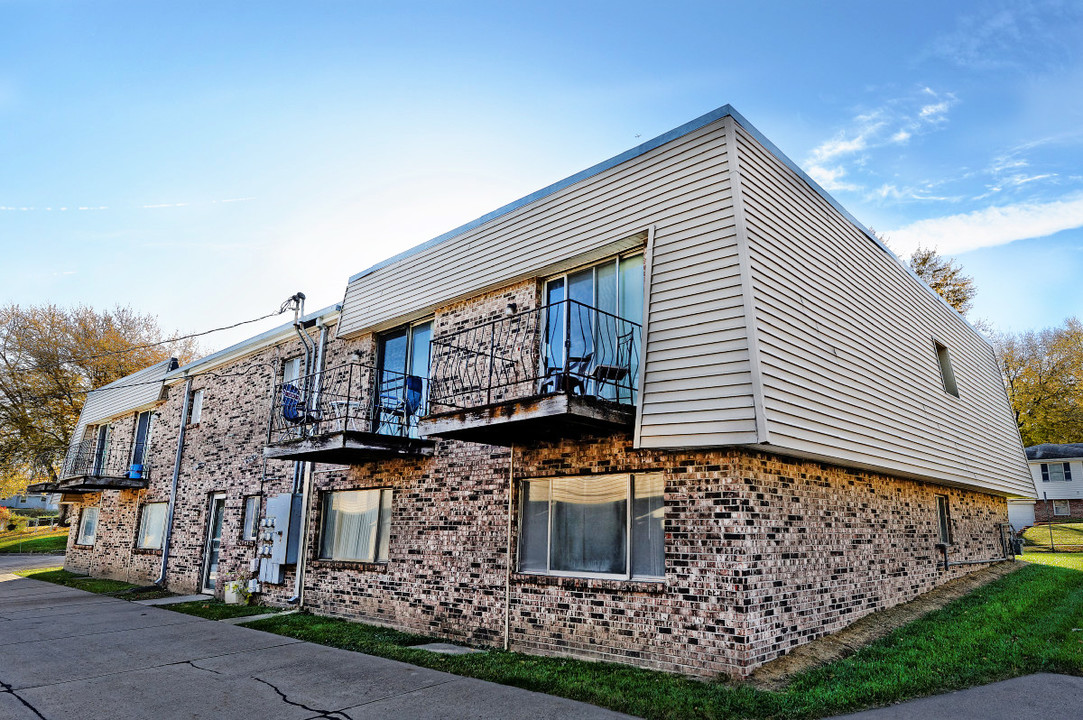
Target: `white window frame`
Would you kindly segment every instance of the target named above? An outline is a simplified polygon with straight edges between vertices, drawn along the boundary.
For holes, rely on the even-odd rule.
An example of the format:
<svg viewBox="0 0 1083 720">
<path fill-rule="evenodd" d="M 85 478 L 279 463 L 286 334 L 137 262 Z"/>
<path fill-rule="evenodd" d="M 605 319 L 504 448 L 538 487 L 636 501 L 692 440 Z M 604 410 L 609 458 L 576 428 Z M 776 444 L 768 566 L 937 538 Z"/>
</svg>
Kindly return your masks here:
<svg viewBox="0 0 1083 720">
<path fill-rule="evenodd" d="M 1055 498 L 1052 502 L 1053 515 L 1059 517 L 1071 516 L 1070 501 L 1066 499 L 1057 500 Z M 1064 508 L 1064 512 L 1058 512 L 1058 504 Z"/>
<path fill-rule="evenodd" d="M 945 392 L 957 398 L 961 396 L 959 390 L 951 359 L 950 350 L 946 345 L 935 338 L 933 338 L 934 349 L 937 359 L 942 382 L 942 386 Z"/>
<path fill-rule="evenodd" d="M 201 420 L 202 409 L 204 394 L 204 390 L 203 388 L 192 390 L 188 399 L 189 407 L 187 422 L 190 425 L 199 423 Z"/>
<path fill-rule="evenodd" d="M 261 502 L 261 496 L 257 494 L 253 495 L 248 495 L 244 497 L 244 503 L 242 521 L 242 541 L 255 541 L 258 536 L 258 530 Z"/>
<path fill-rule="evenodd" d="M 81 514 L 77 538 L 75 544 L 85 546 L 93 546 L 96 541 L 96 533 L 100 516 L 100 507 L 96 506 L 84 507 Z M 87 539 L 86 532 L 86 526 L 88 517 L 92 512 L 94 519 L 94 532 Z"/>
<path fill-rule="evenodd" d="M 1049 463 L 1041 463 L 1041 473 L 1043 482 L 1072 482 L 1071 465 L 1069 462 L 1051 462 Z M 1054 477 L 1055 473 L 1059 477 Z"/>
<path fill-rule="evenodd" d="M 302 364 L 304 359 L 303 356 L 297 356 L 283 360 L 282 375 L 283 384 L 290 383 L 296 384 L 304 374 Z"/>
<path fill-rule="evenodd" d="M 168 502 L 149 502 L 142 505 L 140 512 L 140 519 L 136 541 L 137 548 L 142 549 L 160 550 L 164 541 L 165 527 L 168 515 Z M 160 519 L 161 527 L 159 534 L 159 541 L 157 545 L 152 545 L 146 544 L 148 515 L 147 510 L 152 506 L 161 506 L 162 514 Z"/>
<path fill-rule="evenodd" d="M 948 496 L 944 495 L 936 495 L 937 525 L 938 534 L 940 543 L 947 545 L 953 545 L 953 538 L 950 508 L 950 500 Z"/>
<path fill-rule="evenodd" d="M 553 480 L 569 480 L 587 478 L 592 476 L 563 476 L 548 478 L 536 478 L 524 479 L 520 484 L 519 513 L 516 566 L 517 571 L 522 574 L 560 577 L 652 582 L 664 582 L 665 564 L 664 560 L 665 554 L 664 525 L 663 519 L 663 576 L 632 575 L 633 559 L 633 527 L 634 483 L 636 475 L 653 475 L 661 473 L 650 473 L 630 473 L 627 477 L 626 516 L 626 537 L 625 560 L 626 572 L 622 574 L 554 570 L 551 568 L 553 515 L 552 508 L 553 497 L 552 484 Z M 524 525 L 522 520 L 525 516 L 525 505 L 527 497 L 526 486 L 532 482 L 549 482 L 549 509 L 547 515 L 548 526 L 546 538 L 546 571 L 522 569 L 522 554 L 524 546 L 522 535 Z M 663 513 L 665 507 L 663 491 Z"/>
<path fill-rule="evenodd" d="M 392 487 L 362 488 L 337 490 L 323 492 L 320 501 L 320 530 L 317 549 L 317 560 L 325 562 L 339 562 L 361 564 L 373 564 L 386 565 L 389 561 L 390 537 L 386 540 L 387 547 L 383 547 L 384 529 L 382 523 L 387 522 L 388 530 L 392 520 L 394 496 Z M 340 493 L 351 493 L 353 492 L 366 493 L 370 492 L 379 493 L 377 518 L 376 537 L 371 560 L 339 557 L 327 557 L 323 555 L 324 534 L 327 529 L 327 506 L 333 496 Z M 384 495 L 386 492 L 388 499 L 388 509 L 386 519 L 382 511 Z"/>
</svg>

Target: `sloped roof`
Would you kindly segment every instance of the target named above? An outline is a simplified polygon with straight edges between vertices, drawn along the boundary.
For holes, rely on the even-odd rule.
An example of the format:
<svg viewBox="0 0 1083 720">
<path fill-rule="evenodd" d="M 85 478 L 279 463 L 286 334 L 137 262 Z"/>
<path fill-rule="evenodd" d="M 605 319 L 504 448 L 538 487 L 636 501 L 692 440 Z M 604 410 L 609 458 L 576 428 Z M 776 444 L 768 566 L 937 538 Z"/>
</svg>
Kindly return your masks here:
<svg viewBox="0 0 1083 720">
<path fill-rule="evenodd" d="M 1077 443 L 1055 444 L 1046 443 L 1025 448 L 1026 456 L 1030 460 L 1068 459 L 1083 458 L 1083 443 Z"/>
<path fill-rule="evenodd" d="M 174 357 L 143 369 L 89 392 L 80 415 L 73 439 L 79 440 L 85 427 L 132 411 L 156 402 L 161 396 L 165 376 L 178 365 Z"/>
</svg>

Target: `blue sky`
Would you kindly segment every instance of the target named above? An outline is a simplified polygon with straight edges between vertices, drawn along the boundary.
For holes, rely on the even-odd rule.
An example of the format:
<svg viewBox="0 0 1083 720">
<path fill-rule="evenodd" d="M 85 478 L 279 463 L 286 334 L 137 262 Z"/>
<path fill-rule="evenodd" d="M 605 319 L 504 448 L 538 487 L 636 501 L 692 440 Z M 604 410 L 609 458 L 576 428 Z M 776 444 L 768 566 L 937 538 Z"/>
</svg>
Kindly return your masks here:
<svg viewBox="0 0 1083 720">
<path fill-rule="evenodd" d="M 127 305 L 158 315 L 164 328 L 192 332 L 265 314 L 298 289 L 308 294 L 310 309 L 338 302 L 350 274 L 729 102 L 863 221 L 885 235 L 900 255 L 920 242 L 956 256 L 979 283 L 975 314 L 1003 330 L 1037 329 L 1083 313 L 1083 154 L 1083 4 L 1066 2 L 602 3 L 229 3 L 64 2 L 0 0 L 0 243 L 4 249 L 2 302 Z M 206 349 L 221 347 L 262 329 L 254 326 L 207 338 Z"/>
</svg>

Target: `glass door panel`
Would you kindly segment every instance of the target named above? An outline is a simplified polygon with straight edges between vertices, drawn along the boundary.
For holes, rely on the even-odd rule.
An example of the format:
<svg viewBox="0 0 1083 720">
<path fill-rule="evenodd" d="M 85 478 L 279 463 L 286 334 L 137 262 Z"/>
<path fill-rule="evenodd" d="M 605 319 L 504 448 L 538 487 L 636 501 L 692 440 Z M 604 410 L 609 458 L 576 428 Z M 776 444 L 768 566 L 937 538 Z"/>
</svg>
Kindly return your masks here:
<svg viewBox="0 0 1083 720">
<path fill-rule="evenodd" d="M 407 372 L 405 405 L 407 414 L 409 437 L 418 437 L 416 419 L 427 414 L 428 378 L 432 332 L 432 321 L 413 325 L 410 331 L 410 342 Z"/>
<path fill-rule="evenodd" d="M 206 548 L 204 586 L 204 591 L 213 591 L 216 587 L 221 543 L 223 519 L 225 502 L 225 496 L 217 495 L 212 498 L 210 506 L 210 514 L 208 528 L 208 538 Z"/>
</svg>

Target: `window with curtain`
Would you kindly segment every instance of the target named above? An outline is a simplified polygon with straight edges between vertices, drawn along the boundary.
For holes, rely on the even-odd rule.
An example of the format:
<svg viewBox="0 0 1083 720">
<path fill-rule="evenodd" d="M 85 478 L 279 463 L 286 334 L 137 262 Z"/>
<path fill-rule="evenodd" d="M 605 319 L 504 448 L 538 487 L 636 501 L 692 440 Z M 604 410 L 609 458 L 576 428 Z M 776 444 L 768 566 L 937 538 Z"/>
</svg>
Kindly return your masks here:
<svg viewBox="0 0 1083 720">
<path fill-rule="evenodd" d="M 82 545 L 93 545 L 95 541 L 99 512 L 99 507 L 88 507 L 83 509 L 82 515 L 80 521 L 77 544 Z"/>
<path fill-rule="evenodd" d="M 392 496 L 392 489 L 363 490 L 329 492 L 324 495 L 320 552 L 320 559 L 364 562 L 387 562 L 390 531 L 390 520 Z"/>
<path fill-rule="evenodd" d="M 664 576 L 664 485 L 662 473 L 573 477 L 525 481 L 522 486 L 520 524 L 519 567 L 522 572 L 548 574 L 656 579 Z"/>
<path fill-rule="evenodd" d="M 260 496 L 256 495 L 250 495 L 245 497 L 243 520 L 242 540 L 249 541 L 256 541 L 260 509 Z"/>
<path fill-rule="evenodd" d="M 137 540 L 137 547 L 144 549 L 162 549 L 168 504 L 164 502 L 148 503 L 143 506 Z"/>
</svg>

